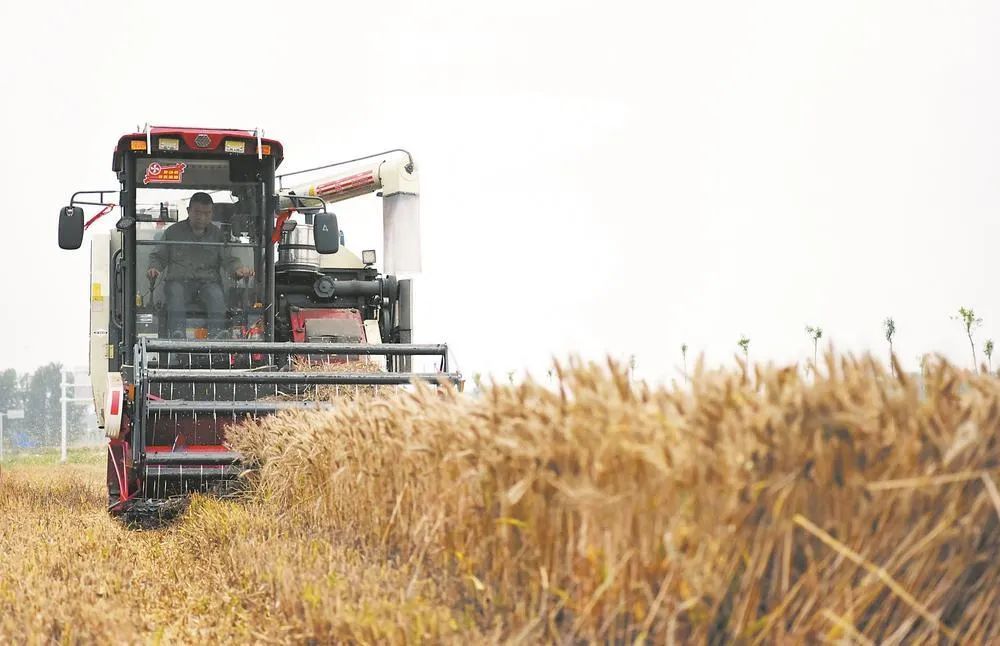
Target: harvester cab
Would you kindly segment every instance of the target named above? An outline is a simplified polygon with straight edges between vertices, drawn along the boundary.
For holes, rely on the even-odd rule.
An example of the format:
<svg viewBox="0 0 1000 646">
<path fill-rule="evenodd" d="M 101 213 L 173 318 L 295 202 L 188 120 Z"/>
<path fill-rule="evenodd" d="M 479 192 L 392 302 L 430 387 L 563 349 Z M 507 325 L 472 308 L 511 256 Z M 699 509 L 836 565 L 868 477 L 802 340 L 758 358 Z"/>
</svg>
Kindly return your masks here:
<svg viewBox="0 0 1000 646">
<path fill-rule="evenodd" d="M 462 385 L 461 375 L 449 371 L 447 345 L 412 345 L 412 279 L 399 276 L 420 271 L 418 181 L 410 153 L 399 150 L 279 176 L 283 145 L 255 130 L 149 127 L 119 138 L 112 161 L 119 189 L 77 192 L 59 215 L 59 247 L 79 249 L 87 228 L 119 207 L 115 227 L 91 234 L 90 371 L 98 420 L 109 439 L 107 475 L 110 511 L 114 514 L 157 509 L 172 497 L 198 491 L 226 490 L 245 466 L 240 455 L 226 446 L 226 429 L 235 422 L 284 410 L 334 407 L 341 390 L 372 390 L 405 386 L 416 382 Z M 377 191 L 383 201 L 384 271 L 378 271 L 374 249 L 357 254 L 344 246 L 332 203 Z M 320 180 L 283 187 L 292 178 L 327 170 L 332 173 Z M 433 366 L 414 373 L 417 361 L 432 362 Z"/>
</svg>

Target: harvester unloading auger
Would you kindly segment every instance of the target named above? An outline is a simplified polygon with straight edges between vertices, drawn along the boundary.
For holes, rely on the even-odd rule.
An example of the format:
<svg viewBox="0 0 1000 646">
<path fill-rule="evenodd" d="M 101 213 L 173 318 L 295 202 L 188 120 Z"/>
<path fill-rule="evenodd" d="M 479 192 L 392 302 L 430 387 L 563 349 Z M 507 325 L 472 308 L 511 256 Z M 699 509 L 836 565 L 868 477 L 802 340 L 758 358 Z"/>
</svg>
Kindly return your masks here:
<svg viewBox="0 0 1000 646">
<path fill-rule="evenodd" d="M 255 131 L 164 127 L 150 127 L 119 139 L 112 163 L 121 187 L 116 190 L 76 192 L 59 217 L 59 247 L 79 249 L 87 226 L 117 206 L 122 212 L 113 230 L 92 235 L 91 278 L 90 373 L 98 419 L 109 439 L 107 478 L 111 514 L 156 510 L 173 497 L 196 491 L 225 490 L 243 468 L 240 455 L 225 446 L 225 429 L 235 422 L 284 410 L 335 405 L 317 394 L 317 388 L 390 388 L 422 381 L 436 385 L 462 382 L 460 374 L 449 371 L 447 345 L 412 345 L 412 282 L 396 275 L 420 271 L 418 181 L 411 155 L 398 150 L 282 176 L 275 173 L 283 158 L 282 144 Z M 327 204 L 377 191 L 383 201 L 384 273 L 377 270 L 375 250 L 357 255 L 344 247 L 337 219 Z M 280 185 L 286 177 L 346 166 L 350 171 L 284 190 Z M 421 372 L 412 372 L 412 364 L 429 357 L 436 365 Z M 85 223 L 83 206 L 103 207 Z"/>
</svg>

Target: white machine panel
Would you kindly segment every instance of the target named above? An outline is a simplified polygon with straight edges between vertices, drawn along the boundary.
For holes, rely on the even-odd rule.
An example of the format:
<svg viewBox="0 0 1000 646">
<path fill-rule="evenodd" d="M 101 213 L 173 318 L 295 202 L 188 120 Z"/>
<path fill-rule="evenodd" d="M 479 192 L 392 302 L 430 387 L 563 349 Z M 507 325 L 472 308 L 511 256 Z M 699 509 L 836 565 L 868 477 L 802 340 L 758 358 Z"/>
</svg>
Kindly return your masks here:
<svg viewBox="0 0 1000 646">
<path fill-rule="evenodd" d="M 379 326 L 377 320 L 368 319 L 364 321 L 364 327 L 366 339 L 366 343 L 373 344 L 381 344 L 382 342 Z M 382 370 L 386 370 L 386 356 L 370 355 L 368 359 Z"/>
<path fill-rule="evenodd" d="M 90 326 L 89 374 L 93 392 L 95 410 L 99 426 L 103 428 L 105 424 L 104 416 L 109 346 L 108 341 L 108 333 L 110 317 L 110 288 L 109 271 L 111 236 L 110 231 L 93 234 L 91 244 L 91 255 Z"/>
</svg>

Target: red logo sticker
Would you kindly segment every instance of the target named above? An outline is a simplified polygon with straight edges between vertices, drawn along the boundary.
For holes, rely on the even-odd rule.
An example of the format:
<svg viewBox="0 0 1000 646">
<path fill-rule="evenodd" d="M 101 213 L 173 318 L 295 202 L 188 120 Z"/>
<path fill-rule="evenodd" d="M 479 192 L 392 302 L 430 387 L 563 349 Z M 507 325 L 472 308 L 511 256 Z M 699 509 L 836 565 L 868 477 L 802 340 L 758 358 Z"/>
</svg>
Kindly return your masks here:
<svg viewBox="0 0 1000 646">
<path fill-rule="evenodd" d="M 183 174 L 187 166 L 183 162 L 171 165 L 162 165 L 156 162 L 152 162 L 147 167 L 144 178 L 143 183 L 148 184 L 152 182 L 161 183 L 181 183 Z"/>
</svg>

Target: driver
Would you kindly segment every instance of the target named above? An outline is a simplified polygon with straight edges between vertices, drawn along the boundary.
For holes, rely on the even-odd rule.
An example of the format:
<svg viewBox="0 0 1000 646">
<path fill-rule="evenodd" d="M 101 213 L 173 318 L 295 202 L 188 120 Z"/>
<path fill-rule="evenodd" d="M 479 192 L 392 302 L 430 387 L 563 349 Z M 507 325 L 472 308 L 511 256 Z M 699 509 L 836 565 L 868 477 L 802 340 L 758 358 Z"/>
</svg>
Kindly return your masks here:
<svg viewBox="0 0 1000 646">
<path fill-rule="evenodd" d="M 224 246 L 179 245 L 169 244 L 160 247 L 150 255 L 150 266 L 147 275 L 152 282 L 166 270 L 165 287 L 168 329 L 172 338 L 185 338 L 188 301 L 199 301 L 204 308 L 208 318 L 210 336 L 216 338 L 222 335 L 225 313 L 225 306 L 220 270 L 224 270 L 236 280 L 254 276 L 254 269 L 243 266 Z M 227 236 L 211 222 L 213 213 L 213 200 L 207 192 L 195 192 L 189 200 L 187 219 L 172 225 L 165 231 L 163 240 L 174 242 L 218 243 L 227 242 Z"/>
</svg>

